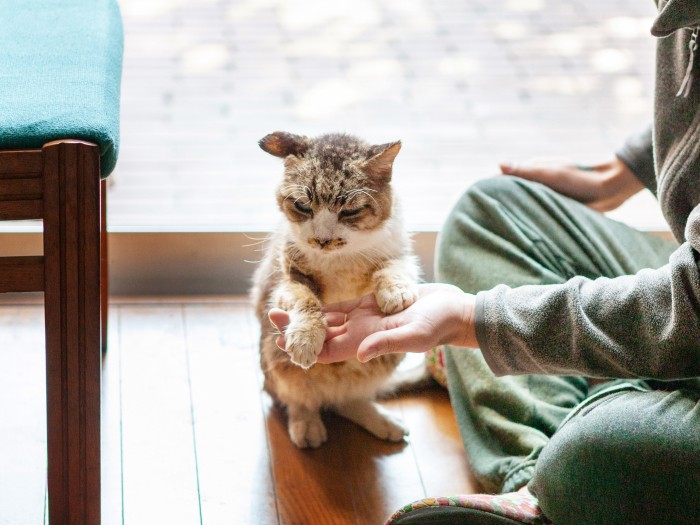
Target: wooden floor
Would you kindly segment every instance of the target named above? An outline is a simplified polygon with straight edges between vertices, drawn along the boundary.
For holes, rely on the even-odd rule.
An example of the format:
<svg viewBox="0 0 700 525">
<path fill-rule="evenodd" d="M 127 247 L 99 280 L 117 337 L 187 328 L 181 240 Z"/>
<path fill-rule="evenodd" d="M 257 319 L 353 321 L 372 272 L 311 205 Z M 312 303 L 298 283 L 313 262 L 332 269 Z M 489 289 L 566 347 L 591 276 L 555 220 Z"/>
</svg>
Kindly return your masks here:
<svg viewBox="0 0 700 525">
<path fill-rule="evenodd" d="M 401 415 L 412 431 L 409 441 L 398 444 L 382 442 L 338 416 L 327 415 L 329 441 L 317 451 L 296 450 L 286 435 L 285 417 L 261 390 L 256 345 L 258 330 L 249 305 L 241 297 L 211 301 L 130 301 L 113 304 L 110 315 L 109 349 L 103 367 L 103 524 L 317 525 L 344 524 L 381 524 L 388 514 L 403 504 L 425 496 L 473 492 L 477 489 L 469 476 L 459 435 L 446 391 L 438 389 L 384 402 L 386 406 Z M 41 306 L 0 304 L 0 501 L 0 524 L 41 524 L 45 518 L 45 453 L 43 319 Z"/>
</svg>

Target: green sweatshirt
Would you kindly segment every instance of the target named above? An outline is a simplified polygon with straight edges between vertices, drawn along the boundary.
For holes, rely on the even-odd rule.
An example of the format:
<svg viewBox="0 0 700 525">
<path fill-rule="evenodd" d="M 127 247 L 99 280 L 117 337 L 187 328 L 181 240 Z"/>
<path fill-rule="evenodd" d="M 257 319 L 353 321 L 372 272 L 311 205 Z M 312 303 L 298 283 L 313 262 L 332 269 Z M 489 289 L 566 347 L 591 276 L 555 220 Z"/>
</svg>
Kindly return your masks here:
<svg viewBox="0 0 700 525">
<path fill-rule="evenodd" d="M 659 14 L 650 32 L 658 38 L 654 121 L 653 129 L 631 138 L 617 154 L 649 189 L 656 193 L 664 215 L 680 245 L 663 268 L 643 270 L 635 275 L 593 280 L 578 276 L 563 284 L 510 288 L 503 285 L 477 295 L 476 316 L 477 336 L 485 359 L 496 375 L 536 373 L 609 377 L 632 377 L 674 379 L 700 376 L 700 155 L 700 63 L 691 69 L 689 94 L 678 96 L 691 58 L 690 43 L 694 30 L 700 26 L 700 2 L 696 0 L 658 0 Z M 693 58 L 699 62 L 700 48 Z"/>
</svg>

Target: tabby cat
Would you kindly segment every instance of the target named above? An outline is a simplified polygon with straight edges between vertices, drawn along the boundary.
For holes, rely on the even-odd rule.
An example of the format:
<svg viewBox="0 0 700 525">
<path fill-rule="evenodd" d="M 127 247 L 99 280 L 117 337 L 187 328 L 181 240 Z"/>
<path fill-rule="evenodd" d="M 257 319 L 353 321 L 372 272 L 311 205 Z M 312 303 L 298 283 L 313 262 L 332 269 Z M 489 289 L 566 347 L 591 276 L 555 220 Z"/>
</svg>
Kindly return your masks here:
<svg viewBox="0 0 700 525">
<path fill-rule="evenodd" d="M 391 188 L 392 166 L 401 146 L 400 142 L 372 145 L 348 134 L 329 134 L 313 138 L 275 131 L 258 142 L 263 150 L 284 160 L 284 177 L 277 190 L 277 202 L 285 217 L 281 226 L 270 238 L 262 261 L 255 273 L 252 296 L 261 326 L 260 350 L 265 390 L 287 409 L 289 435 L 297 447 L 319 447 L 328 437 L 321 417 L 321 409 L 330 409 L 358 424 L 379 438 L 400 441 L 408 432 L 402 423 L 373 401 L 402 359 L 404 354 L 384 355 L 363 364 L 355 359 L 333 364 L 315 364 L 325 338 L 326 324 L 320 308 L 324 305 L 373 293 L 381 310 L 388 314 L 400 311 L 414 302 L 417 296 L 418 267 Z M 275 345 L 276 336 L 266 315 L 272 306 L 287 310 L 291 320 L 285 331 L 287 353 Z"/>
</svg>

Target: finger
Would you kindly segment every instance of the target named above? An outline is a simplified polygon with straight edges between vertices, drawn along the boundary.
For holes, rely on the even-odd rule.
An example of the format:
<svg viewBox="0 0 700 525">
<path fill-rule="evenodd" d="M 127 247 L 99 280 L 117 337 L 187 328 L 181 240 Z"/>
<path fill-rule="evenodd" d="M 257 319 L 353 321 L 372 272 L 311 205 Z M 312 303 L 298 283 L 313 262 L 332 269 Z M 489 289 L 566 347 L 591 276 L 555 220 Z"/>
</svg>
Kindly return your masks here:
<svg viewBox="0 0 700 525">
<path fill-rule="evenodd" d="M 356 341 L 353 340 L 348 333 L 343 333 L 336 337 L 327 339 L 322 349 L 317 358 L 317 362 L 324 364 L 332 363 L 345 360 L 356 357 L 357 345 Z"/>
<path fill-rule="evenodd" d="M 559 172 L 565 171 L 565 166 L 560 166 L 556 168 L 552 167 L 536 166 L 521 163 L 509 162 L 504 162 L 499 164 L 499 167 L 502 173 L 507 175 L 511 175 L 535 181 L 549 180 Z"/>
<path fill-rule="evenodd" d="M 346 314 L 341 312 L 329 312 L 324 315 L 328 327 L 336 327 L 345 324 L 346 320 Z"/>
<path fill-rule="evenodd" d="M 328 327 L 327 330 L 326 341 L 337 337 L 346 333 L 347 333 L 347 325 L 343 324 L 343 325 L 335 327 Z"/>
<path fill-rule="evenodd" d="M 290 322 L 290 318 L 289 314 L 285 311 L 278 308 L 272 308 L 268 313 L 268 317 L 270 321 L 278 330 L 283 331 L 288 326 Z"/>
<path fill-rule="evenodd" d="M 286 341 L 283 335 L 281 335 L 277 337 L 275 342 L 277 346 L 280 350 L 286 351 Z"/>
<path fill-rule="evenodd" d="M 499 163 L 499 168 L 502 174 L 509 175 L 516 175 L 518 170 L 518 164 L 511 161 L 508 161 Z"/>
<path fill-rule="evenodd" d="M 349 313 L 359 307 L 365 305 L 370 304 L 374 299 L 374 294 L 370 294 L 357 298 L 351 299 L 347 301 L 337 303 L 325 306 L 322 310 L 324 313 L 335 312 L 339 312 L 345 314 Z"/>
<path fill-rule="evenodd" d="M 378 356 L 391 353 L 406 352 L 420 352 L 428 350 L 431 345 L 425 341 L 421 334 L 417 334 L 415 329 L 409 325 L 405 325 L 394 329 L 373 333 L 363 340 L 358 349 L 357 353 L 357 357 L 360 362 L 366 362 Z"/>
</svg>

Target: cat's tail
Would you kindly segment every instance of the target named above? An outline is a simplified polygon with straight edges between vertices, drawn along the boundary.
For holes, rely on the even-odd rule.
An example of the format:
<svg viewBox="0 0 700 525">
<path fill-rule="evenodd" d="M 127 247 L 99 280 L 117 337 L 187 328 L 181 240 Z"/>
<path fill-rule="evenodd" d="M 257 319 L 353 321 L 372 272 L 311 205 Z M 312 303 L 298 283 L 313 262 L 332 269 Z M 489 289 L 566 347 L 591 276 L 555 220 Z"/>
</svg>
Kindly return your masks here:
<svg viewBox="0 0 700 525">
<path fill-rule="evenodd" d="M 428 368 L 423 354 L 408 354 L 406 359 L 393 373 L 382 387 L 378 394 L 379 399 L 385 399 L 396 395 L 420 391 L 437 386 L 438 384 L 433 378 Z"/>
</svg>

